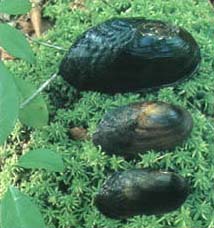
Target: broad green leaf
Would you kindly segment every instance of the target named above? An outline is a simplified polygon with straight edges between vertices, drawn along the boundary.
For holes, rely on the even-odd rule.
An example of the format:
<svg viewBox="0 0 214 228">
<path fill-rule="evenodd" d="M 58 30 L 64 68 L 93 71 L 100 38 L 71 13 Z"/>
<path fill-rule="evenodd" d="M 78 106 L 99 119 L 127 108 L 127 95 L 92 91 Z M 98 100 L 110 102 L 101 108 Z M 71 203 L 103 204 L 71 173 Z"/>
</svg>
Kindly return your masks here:
<svg viewBox="0 0 214 228">
<path fill-rule="evenodd" d="M 31 4 L 29 0 L 1 0 L 0 3 L 0 13 L 4 13 L 12 15 L 24 14 L 28 12 L 31 8 Z"/>
<path fill-rule="evenodd" d="M 4 24 L 0 23 L 0 46 L 4 48 L 7 52 L 14 56 L 25 60 L 31 63 L 33 63 L 35 62 L 35 58 L 30 46 L 22 32 L 21 32 L 18 30 L 7 24 Z"/>
<path fill-rule="evenodd" d="M 16 86 L 14 82 L 13 77 L 1 61 L 0 63 L 0 145 L 3 143 L 11 132 L 15 124 L 18 117 L 19 103 L 18 96 L 18 92 Z"/>
<path fill-rule="evenodd" d="M 42 127 L 48 123 L 49 115 L 47 107 L 45 102 L 42 96 L 40 95 L 33 100 L 23 108 L 19 110 L 19 119 L 22 123 L 35 128 L 39 128 Z M 24 80 L 19 78 L 15 78 L 15 82 L 19 91 L 20 95 L 21 102 L 22 102 L 33 94 L 34 91 L 36 90 L 34 86 L 28 82 Z"/>
<path fill-rule="evenodd" d="M 40 212 L 36 205 L 30 200 L 30 198 L 21 192 L 16 188 L 12 186 L 11 185 L 5 194 L 2 200 L 1 211 L 1 228 L 45 228 L 45 226 L 44 221 Z"/>
<path fill-rule="evenodd" d="M 48 170 L 48 171 L 61 172 L 64 170 L 64 166 L 63 164 L 62 157 L 58 154 L 50 150 L 46 149 L 35 149 L 37 150 L 32 150 L 21 156 L 18 162 L 18 165 L 24 168 L 40 168 Z"/>
</svg>

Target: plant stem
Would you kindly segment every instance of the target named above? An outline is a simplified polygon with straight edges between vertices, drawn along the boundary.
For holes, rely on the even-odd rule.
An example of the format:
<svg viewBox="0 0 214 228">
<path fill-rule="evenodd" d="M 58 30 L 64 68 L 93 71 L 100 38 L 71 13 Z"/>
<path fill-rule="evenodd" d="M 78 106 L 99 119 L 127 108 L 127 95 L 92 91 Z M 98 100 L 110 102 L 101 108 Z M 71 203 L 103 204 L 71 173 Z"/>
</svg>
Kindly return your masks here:
<svg viewBox="0 0 214 228">
<path fill-rule="evenodd" d="M 63 51 L 67 51 L 67 49 L 61 47 L 51 44 L 41 41 L 39 41 L 35 39 L 34 39 L 31 37 L 27 35 L 26 36 L 27 38 L 34 42 L 42 45 L 45 46 L 59 50 Z"/>
<path fill-rule="evenodd" d="M 36 96 L 38 96 L 40 92 L 41 92 L 55 79 L 58 75 L 58 73 L 54 73 L 51 77 L 40 86 L 35 92 L 20 105 L 20 109 L 22 109 L 32 101 L 32 100 L 36 98 Z"/>
</svg>

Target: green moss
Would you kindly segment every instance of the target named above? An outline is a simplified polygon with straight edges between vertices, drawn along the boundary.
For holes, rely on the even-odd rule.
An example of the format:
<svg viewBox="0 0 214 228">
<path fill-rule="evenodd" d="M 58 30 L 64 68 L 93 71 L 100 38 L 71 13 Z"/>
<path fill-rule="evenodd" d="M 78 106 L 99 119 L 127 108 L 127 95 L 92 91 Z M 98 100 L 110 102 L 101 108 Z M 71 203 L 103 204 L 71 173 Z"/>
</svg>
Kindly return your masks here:
<svg viewBox="0 0 214 228">
<path fill-rule="evenodd" d="M 213 11 L 207 1 L 201 0 L 158 0 L 154 1 L 138 0 L 133 1 L 125 0 L 85 1 L 86 9 L 69 10 L 70 1 L 63 0 L 57 1 L 49 1 L 43 12 L 55 22 L 55 26 L 44 35 L 41 40 L 51 42 L 61 47 L 68 48 L 78 35 L 88 28 L 114 16 L 138 16 L 167 21 L 182 26 L 192 33 L 199 44 L 201 49 L 202 59 L 200 70 L 192 79 L 172 88 L 166 88 L 152 92 L 145 92 L 141 94 L 128 93 L 123 95 L 110 96 L 94 92 L 84 92 L 77 94 L 74 89 L 68 86 L 60 77 L 49 86 L 43 93 L 49 106 L 50 114 L 50 124 L 39 130 L 33 130 L 17 124 L 16 128 L 5 146 L 0 150 L 1 162 L 0 182 L 1 196 L 9 184 L 15 184 L 23 191 L 32 197 L 39 206 L 43 214 L 48 227 L 57 228 L 66 228 L 70 227 L 81 228 L 131 228 L 196 228 L 214 227 L 214 191 L 213 187 L 214 177 L 214 156 L 213 131 L 212 127 L 214 112 L 214 63 L 213 58 L 214 54 L 213 37 L 214 33 L 213 22 Z M 156 99 L 182 105 L 192 113 L 194 121 L 194 128 L 191 136 L 184 145 L 165 153 L 151 151 L 151 152 L 141 156 L 138 160 L 127 162 L 122 157 L 108 156 L 89 141 L 72 141 L 69 134 L 69 128 L 73 126 L 86 126 L 91 134 L 95 131 L 97 124 L 106 110 L 125 104 L 141 100 L 154 100 Z M 97 211 L 93 204 L 93 197 L 105 178 L 114 171 L 127 169 L 134 167 L 149 167 L 175 170 L 187 178 L 191 188 L 191 194 L 181 209 L 162 216 L 140 216 L 132 218 L 124 222 L 107 219 Z M 36 54 L 37 64 L 32 66 L 20 61 L 8 63 L 12 72 L 18 76 L 30 80 L 37 86 L 49 78 L 51 74 L 57 71 L 59 63 L 65 52 L 33 43 L 33 49 Z M 66 168 L 64 173 L 57 174 L 44 171 L 32 171 L 14 168 L 14 165 L 21 154 L 28 149 L 41 147 L 52 148 L 63 156 Z"/>
</svg>

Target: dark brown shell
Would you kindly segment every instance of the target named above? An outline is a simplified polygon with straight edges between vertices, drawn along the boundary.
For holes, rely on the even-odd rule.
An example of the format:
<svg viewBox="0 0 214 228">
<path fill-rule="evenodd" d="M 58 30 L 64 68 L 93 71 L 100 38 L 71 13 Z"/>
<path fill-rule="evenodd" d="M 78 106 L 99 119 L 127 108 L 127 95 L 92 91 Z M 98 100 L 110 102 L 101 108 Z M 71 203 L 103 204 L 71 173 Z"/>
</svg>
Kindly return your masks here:
<svg viewBox="0 0 214 228">
<path fill-rule="evenodd" d="M 186 182 L 184 178 L 177 174 L 172 172 L 168 172 L 145 170 L 135 169 L 137 170 L 129 170 L 121 172 L 116 172 L 106 181 L 97 195 L 95 199 L 95 204 L 100 211 L 105 215 L 111 218 L 118 219 L 122 219 L 131 217 L 137 215 L 153 215 L 166 213 L 175 210 L 180 207 L 187 197 L 188 195 L 188 187 Z"/>
<path fill-rule="evenodd" d="M 177 145 L 181 144 L 190 134 L 193 124 L 191 115 L 184 109 L 178 106 L 161 102 L 146 102 L 144 103 L 135 103 L 128 105 L 119 107 L 106 113 L 99 124 L 97 129 L 93 136 L 93 141 L 95 145 L 101 145 L 103 151 L 107 152 L 109 154 L 121 155 L 127 158 L 134 158 L 138 153 L 142 153 L 152 149 L 160 151 L 160 150 L 171 149 Z"/>
<path fill-rule="evenodd" d="M 200 50 L 194 38 L 183 28 L 173 26 L 164 22 L 153 20 L 147 20 L 143 18 L 115 18 L 106 21 L 90 29 L 80 36 L 72 46 L 64 58 L 61 63 L 59 72 L 65 80 L 75 87 L 80 90 L 92 90 L 110 93 L 135 91 L 144 88 L 151 88 L 171 85 L 191 76 L 198 67 L 200 60 Z"/>
</svg>

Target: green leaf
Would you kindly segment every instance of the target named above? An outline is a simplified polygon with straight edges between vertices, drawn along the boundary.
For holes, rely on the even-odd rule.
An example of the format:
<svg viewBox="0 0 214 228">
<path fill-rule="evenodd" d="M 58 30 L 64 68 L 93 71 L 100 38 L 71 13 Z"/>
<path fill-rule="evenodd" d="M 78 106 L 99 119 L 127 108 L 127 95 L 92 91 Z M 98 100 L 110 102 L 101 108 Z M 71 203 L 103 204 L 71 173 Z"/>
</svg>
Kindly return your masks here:
<svg viewBox="0 0 214 228">
<path fill-rule="evenodd" d="M 1 0 L 0 3 L 0 13 L 4 13 L 12 15 L 24 14 L 28 12 L 31 8 L 31 4 L 29 0 Z"/>
<path fill-rule="evenodd" d="M 4 48 L 7 52 L 14 56 L 25 60 L 31 63 L 33 63 L 35 62 L 35 58 L 30 46 L 25 37 L 20 31 L 12 27 L 7 24 L 4 24 L 0 23 L 0 46 Z"/>
<path fill-rule="evenodd" d="M 4 66 L 2 62 L 0 62 L 0 145 L 3 143 L 11 132 L 16 122 L 18 115 L 19 106 L 18 93 L 17 89 L 12 76 L 5 66 Z"/>
<path fill-rule="evenodd" d="M 45 102 L 42 96 L 38 95 L 37 97 L 24 107 L 25 108 L 20 109 L 19 115 L 19 119 L 22 123 L 35 128 L 40 128 L 47 124 L 48 123 L 49 115 L 47 107 Z M 36 90 L 34 86 L 28 82 L 24 80 L 19 78 L 15 78 L 15 82 L 19 91 L 20 95 L 21 102 L 22 102 L 33 94 L 34 91 Z"/>
<path fill-rule="evenodd" d="M 18 165 L 24 168 L 40 168 L 48 170 L 48 171 L 61 172 L 64 170 L 64 166 L 61 155 L 58 154 L 47 149 L 38 149 L 36 150 L 32 150 L 26 153 L 25 155 L 21 156 L 18 162 Z"/>
<path fill-rule="evenodd" d="M 43 219 L 41 214 L 37 207 L 30 199 L 30 198 L 21 192 L 16 188 L 12 186 L 10 186 L 8 190 L 4 196 L 2 200 L 1 211 L 1 228 L 45 228 L 44 220 Z"/>
</svg>

